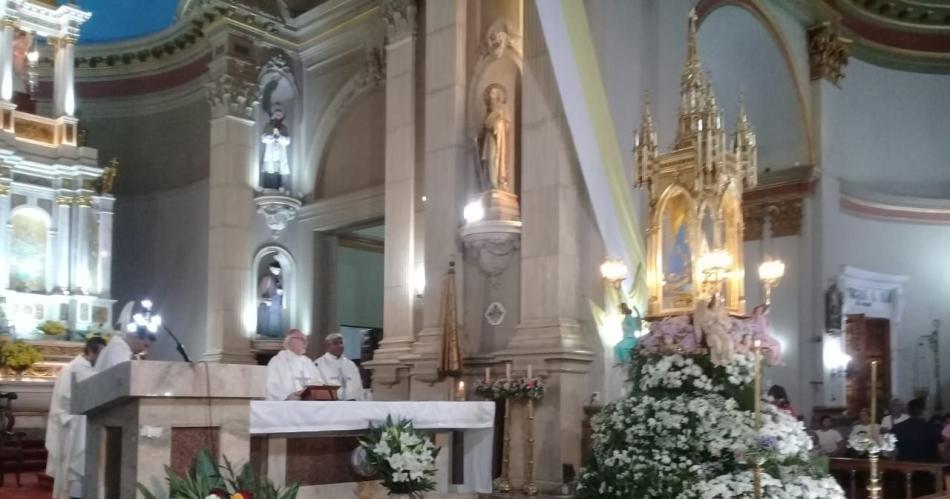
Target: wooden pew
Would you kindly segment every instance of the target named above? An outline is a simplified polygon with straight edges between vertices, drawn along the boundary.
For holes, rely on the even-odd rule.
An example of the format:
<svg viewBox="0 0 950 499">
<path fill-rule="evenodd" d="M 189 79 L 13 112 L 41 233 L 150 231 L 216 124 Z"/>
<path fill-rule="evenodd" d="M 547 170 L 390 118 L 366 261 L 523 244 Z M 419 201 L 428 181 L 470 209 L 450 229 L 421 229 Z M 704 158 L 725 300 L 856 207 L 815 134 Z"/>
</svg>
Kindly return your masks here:
<svg viewBox="0 0 950 499">
<path fill-rule="evenodd" d="M 887 472 L 900 473 L 904 478 L 905 499 L 910 499 L 914 498 L 912 490 L 913 478 L 916 473 L 925 473 L 931 475 L 936 493 L 925 497 L 932 499 L 950 498 L 947 492 L 947 484 L 944 478 L 944 472 L 949 467 L 948 463 L 913 462 L 883 459 L 878 462 L 879 472 L 883 475 Z M 839 458 L 830 458 L 829 463 L 830 472 L 841 482 L 840 475 L 847 475 L 847 482 L 842 484 L 849 499 L 859 499 L 866 496 L 867 477 L 869 469 L 869 459 Z M 858 481 L 859 472 L 864 476 Z"/>
</svg>

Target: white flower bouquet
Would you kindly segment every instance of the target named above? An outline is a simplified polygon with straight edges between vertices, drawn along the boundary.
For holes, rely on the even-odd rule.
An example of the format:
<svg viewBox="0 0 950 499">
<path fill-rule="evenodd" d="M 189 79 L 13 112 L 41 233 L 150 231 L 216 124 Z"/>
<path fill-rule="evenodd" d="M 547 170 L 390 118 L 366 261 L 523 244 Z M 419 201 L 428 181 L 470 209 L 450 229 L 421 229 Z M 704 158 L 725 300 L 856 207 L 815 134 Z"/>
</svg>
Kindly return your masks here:
<svg viewBox="0 0 950 499">
<path fill-rule="evenodd" d="M 360 441 L 361 445 L 366 451 L 369 462 L 382 477 L 382 484 L 388 491 L 390 495 L 403 494 L 420 498 L 424 492 L 434 490 L 435 486 L 434 477 L 436 470 L 435 461 L 439 451 L 429 436 L 415 430 L 410 420 L 394 421 L 388 416 L 386 423 L 380 426 L 371 428 L 367 436 Z"/>
<path fill-rule="evenodd" d="M 864 432 L 860 432 L 850 435 L 848 442 L 849 447 L 860 453 L 866 453 L 877 454 L 891 452 L 895 450 L 897 441 L 895 434 L 888 433 L 879 435 L 875 438 L 871 434 Z"/>
</svg>

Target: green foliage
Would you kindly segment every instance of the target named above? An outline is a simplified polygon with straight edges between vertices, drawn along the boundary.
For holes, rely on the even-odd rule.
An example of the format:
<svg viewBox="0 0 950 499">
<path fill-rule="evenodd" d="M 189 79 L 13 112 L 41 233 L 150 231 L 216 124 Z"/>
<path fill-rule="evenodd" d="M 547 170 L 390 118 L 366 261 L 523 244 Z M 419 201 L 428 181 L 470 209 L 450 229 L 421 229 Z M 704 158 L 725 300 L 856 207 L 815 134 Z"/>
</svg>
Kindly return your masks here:
<svg viewBox="0 0 950 499">
<path fill-rule="evenodd" d="M 34 346 L 21 341 L 7 341 L 0 344 L 0 365 L 4 366 L 14 371 L 22 372 L 28 369 L 34 364 L 42 361 L 42 356 L 39 350 Z"/>
<path fill-rule="evenodd" d="M 299 491 L 299 486 L 294 484 L 286 488 L 279 488 L 265 477 L 257 477 L 249 464 L 245 464 L 236 472 L 228 459 L 224 456 L 224 465 L 217 465 L 207 451 L 202 450 L 198 455 L 190 473 L 185 476 L 180 476 L 166 466 L 166 474 L 170 499 L 205 499 L 210 496 L 228 499 L 295 499 Z M 160 499 L 153 493 L 142 484 L 138 483 L 137 488 L 146 499 Z"/>
<path fill-rule="evenodd" d="M 62 322 L 47 320 L 37 328 L 46 335 L 51 336 L 58 336 L 62 335 L 66 333 L 66 326 Z"/>
</svg>

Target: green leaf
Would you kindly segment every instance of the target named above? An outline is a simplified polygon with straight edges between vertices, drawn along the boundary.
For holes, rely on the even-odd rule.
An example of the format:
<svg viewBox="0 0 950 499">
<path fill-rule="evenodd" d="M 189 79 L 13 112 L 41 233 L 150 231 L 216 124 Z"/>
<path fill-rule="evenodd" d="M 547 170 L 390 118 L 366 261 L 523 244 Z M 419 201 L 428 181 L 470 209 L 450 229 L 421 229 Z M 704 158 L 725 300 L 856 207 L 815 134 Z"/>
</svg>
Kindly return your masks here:
<svg viewBox="0 0 950 499">
<path fill-rule="evenodd" d="M 157 497 L 144 486 L 144 485 L 140 483 L 136 483 L 136 486 L 139 491 L 145 498 L 146 499 L 157 499 Z"/>
</svg>

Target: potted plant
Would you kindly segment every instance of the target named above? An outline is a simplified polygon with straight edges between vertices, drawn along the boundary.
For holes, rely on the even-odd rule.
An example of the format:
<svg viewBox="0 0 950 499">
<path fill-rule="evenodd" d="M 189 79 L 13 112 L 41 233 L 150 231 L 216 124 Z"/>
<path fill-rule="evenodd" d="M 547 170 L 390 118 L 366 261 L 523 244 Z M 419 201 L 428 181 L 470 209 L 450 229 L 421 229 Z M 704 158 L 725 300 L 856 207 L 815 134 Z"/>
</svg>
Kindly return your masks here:
<svg viewBox="0 0 950 499">
<path fill-rule="evenodd" d="M 16 373 L 16 379 L 21 380 L 24 372 L 43 359 L 39 349 L 29 344 L 19 341 L 7 341 L 0 344 L 0 364 Z"/>
<path fill-rule="evenodd" d="M 391 417 L 387 417 L 386 423 L 380 426 L 371 428 L 367 436 L 359 441 L 367 454 L 368 461 L 382 477 L 382 486 L 388 490 L 390 496 L 401 496 L 415 498 L 421 498 L 426 491 L 435 490 L 434 476 L 436 471 L 435 461 L 439 451 L 428 435 L 416 431 L 410 420 L 393 421 Z"/>
<path fill-rule="evenodd" d="M 180 476 L 166 466 L 166 477 L 169 487 L 168 498 L 173 499 L 296 499 L 299 487 L 295 484 L 285 488 L 278 488 L 268 478 L 256 476 L 249 463 L 245 463 L 236 473 L 228 459 L 224 458 L 225 465 L 217 465 L 207 451 L 203 450 L 196 456 L 195 463 L 187 476 Z M 158 495 L 150 491 L 140 483 L 136 487 L 146 499 L 158 499 Z"/>
</svg>

